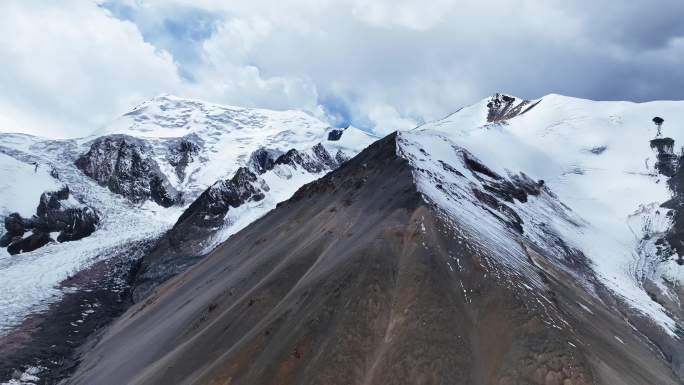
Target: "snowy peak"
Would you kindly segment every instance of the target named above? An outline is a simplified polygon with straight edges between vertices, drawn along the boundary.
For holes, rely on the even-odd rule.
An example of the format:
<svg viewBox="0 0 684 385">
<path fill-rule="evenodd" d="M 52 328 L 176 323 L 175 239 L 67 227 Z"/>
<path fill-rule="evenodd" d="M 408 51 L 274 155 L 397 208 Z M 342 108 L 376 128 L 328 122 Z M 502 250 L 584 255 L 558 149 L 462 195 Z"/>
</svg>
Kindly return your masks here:
<svg viewBox="0 0 684 385">
<path fill-rule="evenodd" d="M 516 117 L 525 113 L 538 104 L 542 100 L 531 101 L 504 94 L 497 93 L 488 100 L 486 105 L 488 110 L 487 115 L 487 122 L 491 123 L 503 121 Z"/>
<path fill-rule="evenodd" d="M 290 129 L 302 135 L 317 134 L 326 129 L 327 125 L 314 117 L 302 111 L 290 110 L 280 111 L 219 105 L 198 100 L 181 98 L 166 94 L 162 94 L 140 104 L 111 124 L 96 132 L 97 136 L 117 133 L 141 137 L 181 137 L 193 133 L 209 135 L 218 131 L 249 130 L 261 130 L 267 133 Z"/>
<path fill-rule="evenodd" d="M 217 205 L 215 234 L 192 250 L 194 256 L 202 254 L 263 215 L 291 196 L 300 186 L 319 178 L 375 141 L 375 137 L 353 127 L 341 130 L 330 138 L 331 128 L 325 123 L 302 111 L 273 111 L 262 109 L 225 106 L 167 95 L 160 95 L 142 103 L 90 137 L 66 140 L 51 140 L 23 134 L 0 134 L 0 222 L 16 211 L 21 218 L 32 218 L 42 193 L 55 191 L 66 185 L 74 198 L 99 214 L 95 230 L 87 237 L 64 244 L 57 242 L 43 244 L 48 233 L 55 238 L 62 232 L 75 239 L 71 232 L 89 233 L 93 220 L 72 221 L 84 211 L 69 211 L 69 221 L 58 221 L 59 233 L 51 226 L 40 229 L 39 248 L 21 246 L 22 256 L 11 260 L 6 247 L 0 247 L 0 271 L 9 277 L 0 283 L 0 303 L 10 304 L 0 308 L 0 332 L 19 321 L 40 303 L 56 298 L 57 285 L 74 271 L 87 268 L 97 261 L 114 255 L 139 256 L 140 249 L 129 253 L 122 245 L 146 243 L 161 236 L 171 228 L 186 208 L 211 186 L 235 179 L 243 181 L 238 172 L 241 168 L 253 166 L 253 154 L 265 148 L 264 162 L 272 162 L 289 151 L 293 161 L 254 170 L 259 178 L 249 199 L 231 201 L 230 194 L 223 194 Z M 0 229 L 0 238 L 4 237 L 3 246 L 27 238 L 35 228 L 27 225 L 20 231 Z M 22 279 L 21 271 L 34 271 L 30 279 Z M 18 238 L 21 231 L 26 237 Z"/>
<path fill-rule="evenodd" d="M 163 94 L 142 103 L 99 132 L 100 136 L 123 134 L 144 140 L 150 149 L 149 155 L 159 167 L 173 189 L 184 192 L 191 198 L 197 197 L 204 189 L 217 181 L 228 178 L 240 167 L 248 166 L 251 155 L 260 148 L 281 153 L 294 149 L 302 151 L 312 148 L 320 143 L 334 156 L 340 151 L 348 158 L 359 152 L 377 138 L 356 128 L 332 129 L 325 123 L 302 111 L 275 111 L 263 109 L 225 106 Z"/>
<path fill-rule="evenodd" d="M 422 126 L 417 130 L 427 137 L 434 137 L 433 131 L 474 154 L 496 173 L 504 176 L 524 172 L 535 180 L 543 180 L 548 188 L 586 224 L 585 229 L 575 234 L 566 226 L 568 243 L 585 253 L 593 262 L 593 266 L 615 291 L 621 293 L 646 314 L 659 314 L 666 325 L 673 326 L 661 307 L 650 299 L 637 276 L 650 275 L 657 256 L 638 255 L 644 251 L 640 239 L 660 230 L 656 224 L 662 223 L 665 212 L 657 208 L 672 197 L 660 170 L 667 169 L 667 174 L 673 174 L 673 148 L 684 141 L 678 126 L 684 125 L 684 102 L 652 102 L 648 103 L 598 102 L 550 94 L 533 103 L 502 96 L 458 112 L 442 120 Z M 483 117 L 489 103 L 505 116 L 514 111 L 523 112 L 501 124 L 479 124 L 473 117 Z M 662 268 L 676 282 L 675 276 L 684 275 L 672 260 L 663 263 L 674 269 Z M 665 120 L 659 128 L 652 120 L 655 116 Z M 659 133 L 675 142 L 674 146 L 668 139 L 656 139 Z M 657 154 L 658 146 L 662 147 L 661 154 Z M 432 151 L 431 156 L 442 156 Z"/>
<path fill-rule="evenodd" d="M 427 126 L 433 127 L 440 126 L 446 126 L 451 130 L 465 131 L 489 125 L 501 124 L 526 113 L 540 103 L 544 99 L 528 100 L 502 93 L 497 93 L 495 95 L 485 98 L 474 104 L 459 109 L 455 112 L 442 119 L 417 127 L 420 128 Z"/>
</svg>

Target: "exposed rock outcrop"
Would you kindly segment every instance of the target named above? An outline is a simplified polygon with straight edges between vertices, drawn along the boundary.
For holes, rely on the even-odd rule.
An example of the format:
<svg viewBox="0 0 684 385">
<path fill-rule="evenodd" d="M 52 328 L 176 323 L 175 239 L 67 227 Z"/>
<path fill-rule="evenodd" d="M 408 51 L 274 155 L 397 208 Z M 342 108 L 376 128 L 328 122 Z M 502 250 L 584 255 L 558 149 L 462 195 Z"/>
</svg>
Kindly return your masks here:
<svg viewBox="0 0 684 385">
<path fill-rule="evenodd" d="M 504 94 L 497 93 L 491 98 L 487 104 L 488 112 L 487 121 L 491 123 L 507 120 L 525 113 L 536 106 L 540 101 L 532 102 L 527 100 L 523 100 Z"/>
<path fill-rule="evenodd" d="M 655 150 L 657 154 L 657 160 L 655 166 L 656 170 L 661 174 L 668 177 L 673 177 L 677 169 L 677 156 L 674 152 L 674 139 L 667 137 L 663 138 L 656 138 L 650 141 L 651 148 Z"/>
<path fill-rule="evenodd" d="M 307 172 L 314 173 L 319 173 L 327 169 L 333 169 L 338 167 L 339 163 L 336 158 L 333 158 L 323 146 L 323 145 L 319 143 L 311 149 L 311 154 L 292 149 L 280 156 L 275 160 L 275 164 L 282 164 L 292 166 L 296 168 L 300 167 L 304 168 Z"/>
<path fill-rule="evenodd" d="M 681 154 L 678 161 L 675 162 L 676 168 L 668 182 L 673 195 L 671 199 L 663 204 L 663 207 L 671 209 L 670 213 L 672 216 L 672 226 L 666 234 L 664 239 L 669 247 L 677 253 L 679 265 L 684 265 L 684 154 Z"/>
<path fill-rule="evenodd" d="M 28 219 L 22 218 L 20 214 L 14 213 L 5 218 L 4 222 L 6 233 L 0 239 L 0 247 L 7 247 L 7 251 L 12 255 L 35 250 L 53 241 L 62 242 L 73 241 L 87 237 L 95 231 L 100 219 L 96 211 L 90 207 L 83 205 L 71 198 L 69 188 L 65 187 L 57 191 L 42 193 L 35 215 Z M 51 238 L 51 233 L 59 233 L 55 240 Z"/>
<path fill-rule="evenodd" d="M 664 138 L 658 137 L 650 141 L 651 148 L 655 150 L 657 154 L 657 160 L 655 166 L 658 173 L 668 178 L 668 186 L 672 193 L 672 199 L 662 204 L 662 207 L 671 210 L 668 215 L 672 217 L 672 225 L 667 231 L 664 236 L 656 241 L 659 249 L 657 253 L 666 259 L 670 257 L 675 253 L 678 257 L 677 261 L 680 265 L 684 265 L 684 154 L 676 154 L 674 150 L 675 141 L 671 138 L 667 137 Z M 663 121 L 662 118 L 657 117 L 653 120 L 660 127 Z"/>
<path fill-rule="evenodd" d="M 176 139 L 169 146 L 169 152 L 167 155 L 167 160 L 174 168 L 177 176 L 180 181 L 184 180 L 186 176 L 185 174 L 187 166 L 194 161 L 199 152 L 200 147 L 197 143 L 202 141 L 195 135 L 191 135 L 193 136 Z"/>
<path fill-rule="evenodd" d="M 135 203 L 140 203 L 146 200 L 151 200 L 164 207 L 168 207 L 183 201 L 181 195 L 169 183 L 166 176 L 161 172 L 158 164 L 150 155 L 152 150 L 140 139 L 122 135 L 112 135 L 96 139 L 92 144 L 88 152 L 80 156 L 75 162 L 76 167 L 95 180 L 101 185 L 107 187 L 113 192 L 124 196 Z M 186 164 L 192 151 L 188 150 L 178 157 L 178 165 Z M 188 142 L 180 147 L 187 148 L 193 147 Z"/>
<path fill-rule="evenodd" d="M 254 172 L 260 175 L 270 170 L 275 166 L 275 162 L 278 157 L 283 153 L 277 150 L 264 148 L 260 148 L 251 154 L 248 163 L 248 167 Z"/>
<path fill-rule="evenodd" d="M 263 191 L 268 191 L 268 186 L 246 167 L 240 167 L 231 179 L 217 182 L 200 195 L 184 212 L 179 218 L 172 231 L 174 240 L 180 241 L 184 238 L 192 237 L 192 228 L 196 227 L 205 228 L 213 228 L 223 224 L 224 218 L 230 208 L 238 207 L 249 200 L 260 201 L 265 197 Z"/>
<path fill-rule="evenodd" d="M 138 273 L 135 277 L 134 289 L 132 294 L 135 301 L 142 299 L 149 293 L 154 286 L 177 274 L 196 262 L 203 256 L 203 252 L 206 247 L 205 242 L 218 230 L 224 225 L 226 216 L 230 209 L 236 208 L 250 201 L 257 202 L 263 200 L 269 188 L 264 181 L 246 167 L 240 167 L 231 179 L 216 182 L 201 194 L 182 214 L 172 229 L 167 232 L 148 256 L 141 263 Z"/>
<path fill-rule="evenodd" d="M 343 134 L 344 130 L 342 129 L 332 129 L 328 134 L 328 140 L 331 141 L 339 141 L 341 138 Z"/>
<path fill-rule="evenodd" d="M 278 167 L 296 169 L 313 174 L 319 174 L 336 168 L 347 158 L 340 150 L 334 159 L 323 145 L 319 144 L 310 149 L 303 151 L 292 149 L 283 154 L 277 150 L 262 148 L 251 154 L 247 167 L 239 168 L 231 179 L 218 181 L 202 193 L 182 214 L 172 229 L 163 236 L 154 250 L 142 262 L 133 288 L 133 297 L 136 302 L 147 296 L 153 287 L 182 271 L 202 258 L 212 237 L 224 226 L 232 224 L 227 217 L 230 211 L 250 202 L 260 202 L 271 188 L 259 176 Z"/>
</svg>

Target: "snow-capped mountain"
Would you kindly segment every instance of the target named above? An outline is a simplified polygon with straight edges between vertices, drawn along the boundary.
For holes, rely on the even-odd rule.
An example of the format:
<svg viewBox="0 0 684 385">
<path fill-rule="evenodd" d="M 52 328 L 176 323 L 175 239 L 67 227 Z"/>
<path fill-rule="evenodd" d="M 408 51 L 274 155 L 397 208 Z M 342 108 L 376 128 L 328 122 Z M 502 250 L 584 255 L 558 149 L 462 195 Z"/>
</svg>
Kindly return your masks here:
<svg viewBox="0 0 684 385">
<path fill-rule="evenodd" d="M 417 383 L 582 385 L 597 384 L 681 384 L 684 379 L 678 253 L 684 167 L 675 145 L 682 139 L 676 123 L 684 121 L 683 102 L 630 103 L 585 101 L 551 94 L 535 102 L 498 94 L 439 121 L 381 139 L 331 173 L 300 188 L 293 197 L 227 240 L 196 265 L 167 282 L 113 323 L 70 380 L 71 384 L 164 384 L 168 383 L 295 384 L 413 384 Z"/>
<path fill-rule="evenodd" d="M 439 161 L 452 162 L 459 155 L 452 150 L 455 146 L 473 153 L 496 174 L 505 177 L 517 176 L 521 171 L 534 180 L 542 181 L 563 205 L 559 208 L 539 207 L 528 213 L 528 220 L 523 220 L 525 233 L 542 241 L 548 236 L 538 230 L 553 231 L 570 247 L 581 251 L 589 260 L 592 268 L 606 285 L 641 312 L 653 318 L 672 334 L 677 325 L 664 307 L 652 300 L 652 295 L 678 298 L 677 287 L 684 273 L 677 263 L 676 255 L 667 256 L 657 255 L 654 243 L 672 224 L 672 213 L 662 205 L 671 200 L 674 193 L 667 182 L 669 178 L 657 170 L 658 154 L 650 142 L 657 137 L 659 128 L 651 121 L 655 117 L 666 117 L 662 129 L 664 135 L 683 146 L 684 102 L 631 103 L 627 102 L 597 102 L 551 94 L 532 102 L 502 95 L 484 101 L 442 120 L 427 124 L 410 133 L 412 143 L 431 152 L 427 155 L 417 154 L 415 149 L 406 151 L 427 170 L 432 169 L 439 179 L 451 180 L 453 176 L 439 167 Z M 469 217 L 464 213 L 471 212 L 470 226 L 480 232 L 490 232 L 480 221 L 480 213 L 466 209 L 449 198 L 449 190 L 434 190 L 434 180 L 426 174 L 417 179 L 424 181 L 426 195 L 449 211 L 457 211 L 462 221 Z M 524 213 L 529 210 L 518 201 L 510 207 L 520 206 L 519 212 Z M 543 204 L 544 199 L 532 198 L 533 204 Z M 504 120 L 497 119 L 498 115 L 509 116 Z M 495 238 L 484 243 L 496 244 Z"/>
<path fill-rule="evenodd" d="M 172 187 L 196 196 L 216 181 L 228 177 L 240 166 L 246 164 L 252 152 L 260 148 L 275 150 L 283 153 L 291 149 L 306 149 L 323 142 L 334 157 L 338 150 L 346 150 L 347 154 L 354 154 L 378 138 L 352 127 L 337 141 L 327 141 L 328 134 L 333 130 L 327 124 L 304 112 L 295 110 L 277 111 L 216 105 L 196 100 L 183 99 L 169 95 L 161 95 L 139 105 L 109 125 L 97 131 L 94 136 L 99 137 L 119 134 L 146 139 L 152 148 L 153 158 L 167 177 Z"/>
<path fill-rule="evenodd" d="M 90 138 L 53 142 L 20 135 L 2 136 L 2 170 L 17 166 L 22 184 L 3 186 L 4 191 L 33 188 L 56 191 L 66 182 L 75 204 L 97 211 L 97 231 L 78 241 L 50 244 L 35 251 L 3 259 L 18 287 L 5 301 L 10 319 L 27 313 L 65 273 L 59 262 L 76 269 L 141 240 L 151 240 L 128 279 L 135 303 L 89 346 L 69 384 L 270 383 L 305 384 L 439 383 L 577 385 L 602 384 L 681 384 L 684 377 L 684 344 L 681 339 L 684 220 L 684 155 L 677 150 L 683 143 L 684 102 L 599 102 L 554 95 L 531 101 L 500 93 L 434 122 L 378 140 L 357 128 L 331 129 L 305 113 L 225 107 L 164 95 L 142 104 Z M 32 214 L 31 205 L 15 198 L 16 209 L 2 207 L 4 213 Z M 23 261 L 36 272 L 33 276 L 17 268 Z M 43 262 L 56 271 L 45 275 Z M 41 261 L 50 254 L 55 262 Z"/>
<path fill-rule="evenodd" d="M 274 208 L 278 202 L 288 198 L 300 186 L 318 178 L 361 150 L 377 138 L 355 128 L 333 129 L 314 117 L 300 111 L 276 111 L 222 106 L 163 94 L 145 102 L 89 137 L 65 140 L 50 140 L 22 134 L 0 134 L 0 217 L 7 225 L 0 232 L 14 248 L 0 248 L 0 334 L 30 313 L 43 308 L 61 295 L 64 289 L 57 287 L 60 282 L 78 271 L 143 240 L 152 242 L 173 226 L 186 208 L 205 191 L 231 178 L 242 167 L 259 179 L 261 198 L 230 203 L 211 225 L 211 239 L 203 242 L 198 254 L 221 242 L 232 233 Z M 31 224 L 32 219 L 41 217 L 36 211 L 43 192 L 56 192 L 68 186 L 68 201 L 88 208 L 98 215 L 97 230 L 82 239 L 62 243 L 58 230 L 24 227 L 15 232 L 9 230 L 6 219 L 14 212 L 20 215 L 19 223 Z M 308 160 L 317 166 L 307 168 L 295 163 L 282 161 L 275 167 L 260 170 L 254 160 L 260 152 L 270 155 L 261 161 L 274 161 L 288 151 L 309 156 Z M 32 236 L 40 241 L 25 249 L 15 246 Z M 8 251 L 24 251 L 21 255 L 10 256 Z"/>
</svg>

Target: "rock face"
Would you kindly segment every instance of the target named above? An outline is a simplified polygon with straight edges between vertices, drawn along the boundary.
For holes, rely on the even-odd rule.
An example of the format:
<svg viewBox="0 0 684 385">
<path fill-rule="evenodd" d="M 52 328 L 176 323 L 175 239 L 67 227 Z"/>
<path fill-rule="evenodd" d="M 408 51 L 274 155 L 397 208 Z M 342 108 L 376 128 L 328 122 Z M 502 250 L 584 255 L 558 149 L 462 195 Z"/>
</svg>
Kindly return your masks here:
<svg viewBox="0 0 684 385">
<path fill-rule="evenodd" d="M 684 154 L 678 155 L 674 153 L 674 141 L 670 138 L 658 138 L 651 141 L 651 147 L 658 151 L 656 169 L 663 175 L 668 177 L 668 185 L 672 194 L 672 198 L 661 206 L 669 210 L 672 220 L 672 225 L 658 244 L 665 247 L 664 253 L 666 258 L 675 253 L 678 257 L 677 261 L 680 265 L 684 265 Z"/>
<path fill-rule="evenodd" d="M 252 153 L 250 156 L 250 159 L 248 163 L 248 167 L 254 172 L 259 175 L 263 174 L 271 169 L 275 166 L 275 162 L 282 153 L 282 152 L 276 150 L 264 148 L 260 148 Z"/>
<path fill-rule="evenodd" d="M 251 154 L 247 167 L 241 167 L 231 179 L 216 182 L 201 194 L 182 214 L 172 229 L 163 236 L 154 250 L 142 261 L 139 273 L 135 280 L 133 292 L 134 301 L 138 301 L 145 297 L 155 286 L 182 271 L 202 258 L 209 239 L 226 224 L 227 216 L 229 212 L 250 202 L 261 202 L 271 189 L 261 176 L 270 171 L 282 171 L 286 174 L 296 170 L 315 175 L 337 168 L 340 163 L 327 152 L 323 145 L 319 144 L 306 151 L 292 149 L 284 153 L 270 149 L 262 148 Z M 339 152 L 337 158 L 343 157 Z"/>
<path fill-rule="evenodd" d="M 293 166 L 294 168 L 301 167 L 311 173 L 319 173 L 327 169 L 335 169 L 339 164 L 336 159 L 332 157 L 324 147 L 320 143 L 312 148 L 311 154 L 292 149 L 277 158 L 274 163 Z"/>
<path fill-rule="evenodd" d="M 523 100 L 507 95 L 498 93 L 491 98 L 487 104 L 488 112 L 487 121 L 491 123 L 503 121 L 513 118 L 516 116 L 521 115 L 534 108 L 539 101 L 533 103 L 527 100 Z"/>
<path fill-rule="evenodd" d="M 214 228 L 223 224 L 224 218 L 229 209 L 238 207 L 248 201 L 261 201 L 264 197 L 264 193 L 268 188 L 263 181 L 259 181 L 257 176 L 246 167 L 240 167 L 231 179 L 217 182 L 198 197 L 179 218 L 172 232 L 174 241 L 181 242 L 185 239 L 193 237 L 193 228 Z"/>
<path fill-rule="evenodd" d="M 343 134 L 344 130 L 340 129 L 332 129 L 328 134 L 328 140 L 331 141 L 336 141 L 340 140 Z"/>
<path fill-rule="evenodd" d="M 193 136 L 181 138 L 170 143 L 169 152 L 167 156 L 167 161 L 173 166 L 179 180 L 184 180 L 187 166 L 194 161 L 198 154 L 201 147 L 197 143 L 202 142 L 195 134 Z"/>
<path fill-rule="evenodd" d="M 150 155 L 151 149 L 147 147 L 142 140 L 122 135 L 112 135 L 96 139 L 92 144 L 89 151 L 78 158 L 75 162 L 76 167 L 103 186 L 107 187 L 113 192 L 124 196 L 135 203 L 140 203 L 146 200 L 151 200 L 164 207 L 169 207 L 182 201 L 181 195 L 169 184 L 166 176 L 161 172 L 157 163 Z M 184 168 L 192 154 L 192 143 L 181 141 L 175 159 L 177 171 Z"/>
<path fill-rule="evenodd" d="M 35 215 L 28 219 L 22 218 L 18 213 L 14 213 L 5 218 L 5 228 L 7 232 L 0 240 L 0 247 L 7 247 L 7 251 L 12 255 L 35 250 L 54 240 L 50 234 L 58 231 L 59 235 L 55 238 L 57 242 L 64 242 L 78 240 L 86 237 L 94 232 L 99 221 L 96 211 L 89 207 L 80 204 L 71 198 L 69 190 L 66 186 L 62 190 L 51 192 L 46 192 L 41 195 L 39 204 Z M 30 232 L 28 236 L 23 236 Z"/>
<path fill-rule="evenodd" d="M 673 385 L 678 382 L 660 354 L 653 354 L 653 345 L 610 307 L 618 305 L 607 292 L 601 300 L 584 290 L 580 282 L 553 263 L 553 251 L 528 248 L 527 266 L 532 275 L 508 275 L 500 262 L 508 255 L 506 249 L 484 248 L 466 235 L 459 218 L 447 218 L 418 191 L 410 162 L 397 154 L 397 137 L 392 135 L 376 143 L 337 170 L 303 187 L 288 201 L 233 236 L 199 264 L 169 282 L 114 323 L 84 360 L 69 384 L 276 384 L 443 384 L 637 385 L 650 384 Z"/>
<path fill-rule="evenodd" d="M 650 141 L 651 148 L 655 150 L 657 154 L 657 161 L 655 167 L 658 172 L 663 175 L 669 177 L 673 177 L 677 169 L 677 163 L 678 165 L 677 156 L 674 152 L 674 139 L 665 137 L 667 138 L 657 138 Z"/>
</svg>

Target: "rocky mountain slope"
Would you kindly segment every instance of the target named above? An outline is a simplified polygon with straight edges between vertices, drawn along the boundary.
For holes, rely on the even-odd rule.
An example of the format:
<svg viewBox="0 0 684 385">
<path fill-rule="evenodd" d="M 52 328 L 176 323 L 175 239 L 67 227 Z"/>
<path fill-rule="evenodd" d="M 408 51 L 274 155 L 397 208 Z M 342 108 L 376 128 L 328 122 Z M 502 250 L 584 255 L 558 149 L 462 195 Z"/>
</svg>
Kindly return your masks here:
<svg viewBox="0 0 684 385">
<path fill-rule="evenodd" d="M 682 102 L 597 102 L 552 95 L 531 101 L 498 93 L 443 119 L 388 136 L 346 161 L 373 139 L 358 130 L 329 130 L 297 112 L 274 113 L 217 106 L 165 96 L 143 104 L 95 137 L 75 143 L 70 166 L 106 197 L 118 197 L 153 219 L 176 211 L 173 222 L 151 237 L 156 240 L 129 276 L 135 305 L 82 349 L 76 373 L 64 383 L 85 384 L 225 383 L 236 384 L 336 384 L 415 383 L 576 385 L 591 384 L 681 384 L 684 377 L 681 304 L 684 165 L 681 143 Z M 231 160 L 230 171 L 218 175 L 213 166 Z M 215 134 L 214 124 L 224 124 L 226 134 Z M 295 123 L 296 129 L 278 130 L 284 123 Z M 73 245 L 98 236 L 99 230 Z M 61 245 L 49 245 L 25 256 Z M 13 158 L 21 159 L 14 144 Z"/>
<path fill-rule="evenodd" d="M 117 320 L 87 354 L 69 384 L 156 384 L 176 383 L 287 384 L 565 384 L 680 384 L 684 375 L 682 364 L 680 268 L 676 241 L 680 240 L 682 155 L 670 144 L 682 141 L 674 125 L 684 120 L 681 102 L 628 103 L 587 101 L 553 95 L 532 102 L 498 94 L 439 121 L 380 140 L 330 174 L 299 189 L 292 198 L 228 239 L 197 265 L 165 283 Z M 654 115 L 666 118 L 662 128 L 652 125 Z M 660 131 L 671 139 L 660 146 Z"/>
<path fill-rule="evenodd" d="M 578 228 L 581 224 L 548 187 L 529 178 L 500 175 L 469 152 L 432 131 L 393 134 L 376 143 L 336 171 L 300 189 L 291 199 L 229 239 L 198 265 L 170 282 L 122 316 L 88 354 L 70 384 L 165 384 L 169 383 L 300 384 L 450 383 L 455 384 L 675 384 L 680 382 L 648 335 L 657 325 L 636 329 L 622 314 L 630 310 L 593 272 L 590 260 L 579 251 L 567 246 L 554 228 L 535 228 L 533 215 L 544 212 Z M 426 183 L 426 177 L 434 178 L 429 186 L 449 194 L 450 204 L 437 199 Z M 428 141 L 434 151 L 439 141 L 450 147 L 447 153 L 428 153 L 423 141 Z M 479 226 L 473 228 L 470 215 L 477 215 Z M 433 155 L 439 168 L 425 164 Z"/>
<path fill-rule="evenodd" d="M 45 311 L 69 294 L 88 286 L 64 284 L 73 276 L 113 257 L 131 256 L 128 261 L 116 261 L 117 268 L 139 264 L 141 244 L 155 244 L 167 231 L 191 225 L 198 230 L 193 233 L 193 262 L 238 230 L 266 213 L 294 193 L 299 186 L 321 177 L 374 141 L 375 137 L 354 128 L 334 129 L 306 113 L 295 111 L 274 111 L 223 106 L 162 95 L 144 103 L 93 135 L 85 138 L 54 140 L 19 134 L 0 134 L 0 221 L 5 222 L 0 237 L 0 339 L 27 321 L 27 316 Z M 234 181 L 231 188 L 239 190 L 254 182 L 256 195 L 233 200 L 227 185 Z M 212 221 L 199 218 L 195 208 L 213 213 Z M 175 226 L 180 216 L 193 219 Z M 0 374 L 14 369 L 2 365 Z M 80 323 L 74 323 L 74 333 L 79 332 Z"/>
</svg>

